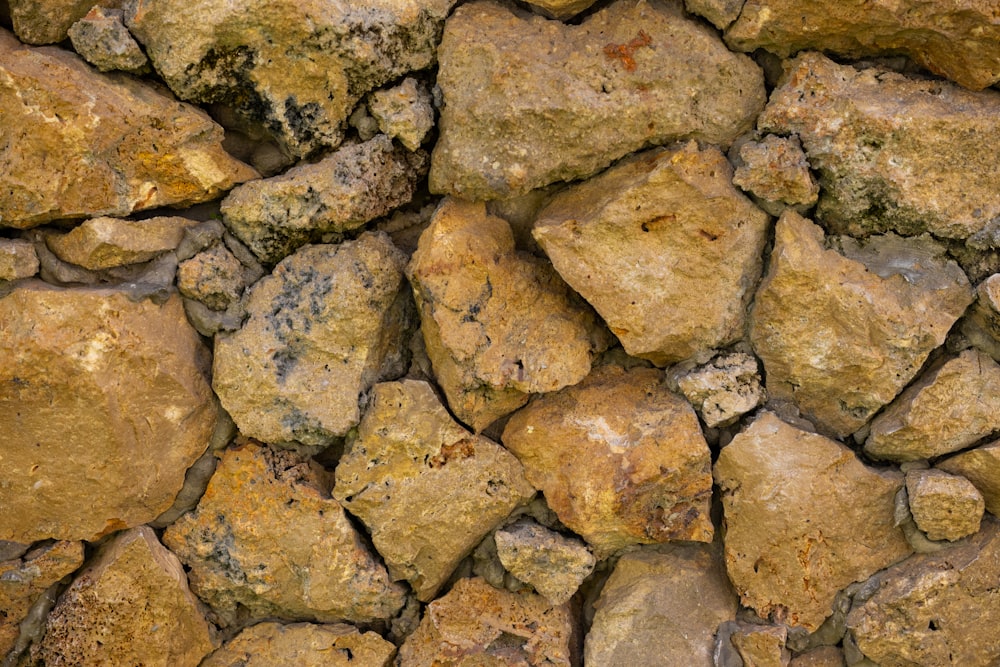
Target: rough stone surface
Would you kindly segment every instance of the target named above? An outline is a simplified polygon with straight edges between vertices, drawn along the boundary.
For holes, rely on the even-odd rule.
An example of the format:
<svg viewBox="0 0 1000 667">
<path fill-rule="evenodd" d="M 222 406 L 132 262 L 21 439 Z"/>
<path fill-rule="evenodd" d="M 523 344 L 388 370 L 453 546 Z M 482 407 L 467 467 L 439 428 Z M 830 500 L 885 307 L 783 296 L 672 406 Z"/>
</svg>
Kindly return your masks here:
<svg viewBox="0 0 1000 667">
<path fill-rule="evenodd" d="M 780 137 L 768 134 L 760 141 L 749 141 L 740 146 L 739 155 L 742 163 L 734 172 L 733 183 L 769 203 L 810 206 L 818 201 L 819 185 L 809 170 L 809 164 L 797 137 Z"/>
<path fill-rule="evenodd" d="M 329 445 L 333 438 L 347 433 L 360 420 L 359 396 L 378 380 L 405 372 L 402 346 L 410 324 L 412 311 L 402 271 L 405 259 L 383 233 L 366 233 L 356 240 L 337 245 L 306 246 L 281 262 L 271 275 L 257 282 L 246 297 L 249 318 L 238 332 L 216 336 L 213 385 L 221 401 L 244 434 L 270 443 L 295 441 L 310 446 Z"/>
<path fill-rule="evenodd" d="M 317 163 L 306 163 L 292 168 L 282 175 L 250 182 L 236 188 L 222 203 L 222 212 L 226 226 L 264 262 L 273 264 L 307 242 L 318 240 L 324 233 L 341 232 L 357 228 L 412 199 L 417 183 L 426 171 L 426 154 L 410 153 L 394 145 L 386 135 L 380 135 L 364 143 L 343 147 Z"/>
<path fill-rule="evenodd" d="M 987 355 L 975 349 L 969 349 L 923 376 L 906 390 L 872 422 L 870 434 L 865 443 L 865 452 L 871 457 L 896 461 L 907 461 L 931 458 L 960 450 L 1000 429 L 1000 366 Z"/>
<path fill-rule="evenodd" d="M 148 59 L 124 24 L 123 13 L 120 9 L 106 9 L 95 5 L 87 14 L 69 28 L 68 35 L 74 48 L 83 58 L 103 72 L 118 70 L 139 74 L 148 71 Z"/>
<path fill-rule="evenodd" d="M 683 0 L 687 11 L 701 16 L 707 19 L 717 28 L 724 29 L 730 24 L 737 19 L 745 0 Z"/>
<path fill-rule="evenodd" d="M 435 116 L 430 92 L 424 84 L 409 76 L 400 84 L 389 89 L 376 91 L 370 97 L 369 108 L 373 117 L 377 120 L 379 127 L 384 134 L 397 139 L 410 151 L 416 151 L 434 125 Z"/>
<path fill-rule="evenodd" d="M 734 619 L 738 606 L 736 596 L 726 577 L 720 550 L 716 545 L 659 547 L 626 554 L 618 561 L 597 602 L 593 623 L 585 641 L 585 665 L 658 665 L 664 667 L 714 667 L 713 654 L 715 632 L 719 624 Z"/>
<path fill-rule="evenodd" d="M 284 625 L 273 622 L 263 622 L 244 630 L 205 660 L 199 667 L 316 667 L 320 665 L 327 667 L 389 667 L 396 651 L 396 647 L 373 632 L 362 633 L 349 625 L 339 624 L 322 625 L 301 623 Z"/>
<path fill-rule="evenodd" d="M 787 628 L 783 626 L 764 626 L 744 624 L 729 637 L 743 661 L 744 667 L 788 667 L 792 654 L 784 647 L 787 636 Z"/>
<path fill-rule="evenodd" d="M 29 241 L 18 239 L 0 239 L 0 280 L 15 280 L 34 276 L 39 271 L 39 260 L 33 244 Z"/>
<path fill-rule="evenodd" d="M 972 482 L 977 489 L 984 497 L 986 509 L 996 516 L 1000 516 L 1000 440 L 955 455 L 937 463 L 936 467 L 947 472 L 964 477 Z"/>
<path fill-rule="evenodd" d="M 789 210 L 778 221 L 769 271 L 758 291 L 751 314 L 750 335 L 755 351 L 764 363 L 769 397 L 794 402 L 801 412 L 823 430 L 842 437 L 857 430 L 911 380 L 932 350 L 942 344 L 948 331 L 972 300 L 969 282 L 956 263 L 945 259 L 941 247 L 929 239 L 902 239 L 892 234 L 869 239 L 863 247 L 849 238 L 837 239 L 844 254 L 825 247 L 821 228 Z"/>
<path fill-rule="evenodd" d="M 533 234 L 562 277 L 597 309 L 629 354 L 664 365 L 737 340 L 743 336 L 746 308 L 762 269 L 762 252 L 767 238 L 769 217 L 731 185 L 732 170 L 724 155 L 716 148 L 701 150 L 692 142 L 679 148 L 644 152 L 592 179 L 561 192 L 539 213 Z"/>
<path fill-rule="evenodd" d="M 549 667 L 573 665 L 574 621 L 567 605 L 553 606 L 543 597 L 529 593 L 514 593 L 494 588 L 480 578 L 460 579 L 448 594 L 429 604 L 418 628 L 400 647 L 397 663 L 400 667 L 417 667 L 425 665 L 487 665 L 498 667 Z"/>
<path fill-rule="evenodd" d="M 867 468 L 849 448 L 820 435 L 804 432 L 781 421 L 774 414 L 765 412 L 723 449 L 715 466 L 715 479 L 721 490 L 726 524 L 725 549 L 727 571 L 744 604 L 778 623 L 815 631 L 829 614 L 838 591 L 906 557 L 912 550 L 894 520 L 894 497 L 904 483 L 900 472 Z"/>
<path fill-rule="evenodd" d="M 708 363 L 686 371 L 676 379 L 681 392 L 697 411 L 708 427 L 713 428 L 730 425 L 765 401 L 765 396 L 757 361 L 752 355 L 740 352 L 717 355 Z"/>
<path fill-rule="evenodd" d="M 90 9 L 96 5 L 107 7 L 119 6 L 122 0 L 8 0 L 10 15 L 14 31 L 21 41 L 30 44 L 54 44 L 67 39 L 67 32 L 73 23 L 88 13 Z"/>
<path fill-rule="evenodd" d="M 1000 214 L 1000 166 L 990 157 L 1000 146 L 1000 130 L 994 120 L 1000 112 L 1000 91 L 971 92 L 938 80 L 914 79 L 880 68 L 860 70 L 838 64 L 817 53 L 805 53 L 788 64 L 788 72 L 757 122 L 761 131 L 798 135 L 822 188 L 816 215 L 830 230 L 858 235 L 894 230 L 902 234 L 916 234 L 927 231 L 939 237 L 966 238 L 982 230 Z"/>
<path fill-rule="evenodd" d="M 523 462 L 528 480 L 543 493 L 549 506 L 569 528 L 587 540 L 600 560 L 625 546 L 679 540 L 711 542 L 714 530 L 709 514 L 712 486 L 710 453 L 693 410 L 683 398 L 667 389 L 664 374 L 656 369 L 638 368 L 627 371 L 612 365 L 600 367 L 578 385 L 540 397 L 510 418 L 501 441 Z"/>
<path fill-rule="evenodd" d="M 420 313 L 424 340 L 437 379 L 457 417 L 478 431 L 524 404 L 530 393 L 553 391 L 580 381 L 590 372 L 592 358 L 607 346 L 606 334 L 585 304 L 579 302 L 547 263 L 516 249 L 509 223 L 486 213 L 483 204 L 447 199 L 439 206 L 429 227 L 423 233 L 407 270 Z"/>
<path fill-rule="evenodd" d="M 522 520 L 495 532 L 494 538 L 499 559 L 505 569 L 522 582 L 529 584 L 554 605 L 563 604 L 571 598 L 585 578 L 593 571 L 597 560 L 580 540 L 566 537 L 532 521 Z"/>
<path fill-rule="evenodd" d="M 186 297 L 197 300 L 213 310 L 225 310 L 238 302 L 249 283 L 246 268 L 223 243 L 218 243 L 213 246 L 180 263 L 178 267 L 177 282 L 179 291 Z"/>
<path fill-rule="evenodd" d="M 106 215 L 127 215 L 133 211 L 174 204 L 187 204 L 213 199 L 235 184 L 257 176 L 253 169 L 230 157 L 221 147 L 223 132 L 203 111 L 177 101 L 138 80 L 123 76 L 100 75 L 74 54 L 54 47 L 32 48 L 23 46 L 9 33 L 0 29 L 0 113 L 6 120 L 0 127 L 0 186 L 6 194 L 0 201 L 0 226 L 31 227 L 56 219 Z"/>
<path fill-rule="evenodd" d="M 906 473 L 906 485 L 910 509 L 917 526 L 932 540 L 945 540 L 954 541 L 973 534 L 979 530 L 985 507 L 983 496 L 968 479 L 938 470 L 915 470 Z"/>
<path fill-rule="evenodd" d="M 504 518 L 535 494 L 519 463 L 510 453 L 489 439 L 469 433 L 452 419 L 427 383 L 411 380 L 375 385 L 366 414 L 337 467 L 334 496 L 369 528 L 372 541 L 386 563 L 394 580 L 407 579 L 422 602 L 432 599 L 462 559 Z"/>
<path fill-rule="evenodd" d="M 404 588 L 391 582 L 384 567 L 373 556 L 337 501 L 328 496 L 333 480 L 316 463 L 296 453 L 253 444 L 222 452 L 219 466 L 196 510 L 182 517 L 165 531 L 164 542 L 190 569 L 191 586 L 198 596 L 212 607 L 221 623 L 228 626 L 242 620 L 275 617 L 293 620 L 370 622 L 391 617 L 404 605 Z"/>
<path fill-rule="evenodd" d="M 197 600 L 188 587 L 183 567 L 176 557 L 160 544 L 152 530 L 145 526 L 122 532 L 106 545 L 63 594 L 47 618 L 45 636 L 41 643 L 32 648 L 33 657 L 48 667 L 115 665 L 142 665 L 150 667 L 195 667 L 217 646 L 213 629 L 205 619 Z"/>
<path fill-rule="evenodd" d="M 996 583 L 1000 574 L 1000 533 L 996 519 L 984 520 L 981 532 L 957 546 L 931 554 L 918 554 L 876 575 L 870 583 L 875 591 L 868 600 L 857 600 L 848 617 L 848 628 L 858 648 L 869 658 L 882 667 L 900 667 L 912 665 L 958 666 L 991 665 L 1000 657 L 1000 595 Z"/>
<path fill-rule="evenodd" d="M 561 20 L 567 20 L 591 7 L 597 0 L 526 0 L 533 10 L 545 16 Z"/>
<path fill-rule="evenodd" d="M 198 223 L 181 217 L 158 217 L 137 221 L 98 217 L 86 221 L 67 233 L 46 235 L 45 241 L 51 251 L 63 261 L 72 263 L 90 270 L 100 270 L 145 262 L 163 253 L 177 248 L 184 236 L 185 229 Z"/>
<path fill-rule="evenodd" d="M 976 300 L 963 322 L 962 333 L 978 347 L 989 354 L 996 360 L 1000 361 L 1000 274 L 992 274 L 977 285 L 976 294 Z"/>
<path fill-rule="evenodd" d="M 161 306 L 149 300 L 133 301 L 125 291 L 114 289 L 62 289 L 31 281 L 0 299 L 0 429 L 5 443 L 0 454 L 0 539 L 27 543 L 44 538 L 92 540 L 116 530 L 143 524 L 168 508 L 183 484 L 185 471 L 206 449 L 218 414 L 207 379 L 207 350 L 185 319 L 179 296 L 173 294 Z"/>
<path fill-rule="evenodd" d="M 846 664 L 842 649 L 836 646 L 823 646 L 802 653 L 793 658 L 789 664 L 789 667 L 845 667 Z"/>
<path fill-rule="evenodd" d="M 726 145 L 751 126 L 764 101 L 763 74 L 746 56 L 730 53 L 710 28 L 685 18 L 679 5 L 618 0 L 573 26 L 522 13 L 488 0 L 463 4 L 449 18 L 439 52 L 440 67 L 437 81 L 444 99 L 430 174 L 430 190 L 473 200 L 507 198 L 551 183 L 587 177 L 632 151 L 685 138 Z"/>
</svg>

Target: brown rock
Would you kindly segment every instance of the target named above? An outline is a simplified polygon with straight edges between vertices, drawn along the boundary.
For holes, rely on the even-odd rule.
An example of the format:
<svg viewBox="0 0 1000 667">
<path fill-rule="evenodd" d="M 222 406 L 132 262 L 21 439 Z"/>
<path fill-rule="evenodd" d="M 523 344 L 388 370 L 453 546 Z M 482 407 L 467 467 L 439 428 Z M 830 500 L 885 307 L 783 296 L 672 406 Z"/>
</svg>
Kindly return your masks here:
<svg viewBox="0 0 1000 667">
<path fill-rule="evenodd" d="M 208 351 L 185 319 L 179 296 L 173 294 L 160 306 L 148 300 L 133 301 L 125 291 L 113 289 L 62 289 L 31 281 L 0 299 L 0 388 L 0 433 L 4 433 L 3 464 L 0 468 L 0 539 L 27 542 L 48 538 L 92 540 L 114 531 L 148 522 L 168 508 L 183 485 L 185 470 L 205 451 L 216 421 L 217 409 L 206 377 Z"/>
<path fill-rule="evenodd" d="M 409 76 L 402 83 L 389 89 L 376 91 L 370 95 L 369 106 L 372 116 L 377 120 L 380 130 L 390 137 L 398 139 L 409 151 L 417 151 L 427 134 L 434 126 L 435 118 L 431 94 L 426 85 Z"/>
<path fill-rule="evenodd" d="M 734 184 L 765 201 L 769 212 L 780 213 L 777 209 L 787 205 L 809 207 L 818 201 L 819 186 L 809 170 L 809 164 L 797 137 L 780 137 L 769 134 L 760 141 L 749 141 L 740 146 L 739 155 L 742 163 L 735 171 L 733 179 Z"/>
<path fill-rule="evenodd" d="M 22 42 L 30 44 L 54 44 L 66 39 L 68 30 L 73 23 L 84 16 L 95 5 L 109 7 L 121 5 L 121 0 L 8 0 L 10 15 L 14 31 Z"/>
<path fill-rule="evenodd" d="M 138 210 L 210 200 L 239 182 L 257 176 L 253 169 L 230 157 L 221 147 L 223 131 L 201 110 L 178 102 L 134 78 L 98 74 L 74 54 L 54 47 L 28 48 L 0 28 L 0 75 L 6 82 L 0 90 L 0 115 L 9 120 L 0 127 L 0 186 L 6 194 L 0 202 L 0 225 L 27 229 L 51 220 L 109 215 L 122 216 Z"/>
<path fill-rule="evenodd" d="M 803 653 L 793 658 L 789 664 L 789 667 L 845 667 L 846 663 L 844 657 L 843 652 L 838 646 L 822 646 Z"/>
<path fill-rule="evenodd" d="M 515 250 L 511 228 L 504 220 L 487 214 L 484 205 L 447 199 L 439 206 L 429 227 L 421 235 L 419 245 L 409 265 L 408 273 L 421 315 L 423 335 L 435 375 L 457 417 L 478 431 L 524 404 L 530 393 L 553 391 L 580 381 L 589 373 L 593 357 L 607 346 L 606 336 L 590 310 L 576 299 L 551 267 L 535 257 Z"/>
<path fill-rule="evenodd" d="M 29 241 L 18 239 L 0 239 L 0 280 L 15 280 L 34 276 L 39 271 L 39 260 L 33 244 Z"/>
<path fill-rule="evenodd" d="M 178 267 L 177 282 L 178 290 L 186 297 L 197 300 L 213 310 L 225 310 L 239 301 L 249 282 L 246 268 L 223 243 L 218 243 L 180 263 Z"/>
<path fill-rule="evenodd" d="M 323 625 L 300 623 L 284 625 L 273 622 L 264 622 L 247 628 L 202 662 L 200 667 L 313 667 L 321 665 L 328 667 L 389 667 L 396 651 L 396 647 L 373 632 L 362 633 L 352 626 L 341 624 Z"/>
<path fill-rule="evenodd" d="M 568 601 L 594 569 L 596 561 L 590 551 L 582 541 L 564 536 L 532 521 L 522 520 L 495 532 L 494 537 L 498 557 L 504 568 L 519 580 L 530 585 L 554 605 L 559 605 Z"/>
<path fill-rule="evenodd" d="M 408 380 L 375 385 L 366 414 L 336 469 L 335 497 L 368 527 L 373 543 L 385 561 L 394 580 L 407 579 L 421 601 L 431 600 L 463 558 L 505 517 L 535 494 L 516 459 L 502 447 L 483 437 L 471 434 L 454 421 L 426 382 Z"/>
<path fill-rule="evenodd" d="M 857 430 L 911 380 L 932 350 L 943 343 L 948 331 L 972 299 L 968 282 L 960 267 L 945 258 L 943 248 L 930 239 L 902 239 L 892 234 L 869 239 L 863 247 L 849 238 L 838 239 L 843 254 L 825 246 L 822 229 L 789 210 L 778 221 L 769 272 L 759 288 L 751 314 L 750 338 L 765 367 L 768 394 L 775 399 L 794 401 L 803 414 L 823 430 L 842 437 Z"/>
<path fill-rule="evenodd" d="M 743 335 L 746 309 L 762 269 L 761 257 L 768 232 L 768 217 L 731 185 L 732 171 L 724 155 L 716 147 L 701 151 L 693 141 L 680 148 L 642 153 L 585 182 L 558 193 L 539 214 L 533 234 L 562 277 L 597 309 L 630 354 L 664 365 L 693 356 L 699 352 L 734 342 Z"/>
<path fill-rule="evenodd" d="M 68 233 L 59 235 L 51 234 L 45 237 L 46 244 L 61 260 L 78 265 L 90 270 L 99 270 L 145 262 L 163 253 L 177 248 L 184 236 L 184 230 L 198 222 L 180 217 L 157 217 L 139 221 L 135 221 L 104 217 L 98 217 L 86 221 Z"/>
<path fill-rule="evenodd" d="M 787 636 L 787 628 L 783 626 L 771 626 L 745 625 L 730 636 L 730 640 L 737 650 L 743 661 L 744 667 L 788 667 L 791 659 L 791 653 L 784 647 Z"/>
<path fill-rule="evenodd" d="M 149 72 L 148 59 L 124 24 L 123 13 L 121 9 L 106 9 L 95 5 L 89 12 L 69 28 L 68 35 L 74 48 L 83 58 L 103 72 L 118 70 L 139 74 Z"/>
<path fill-rule="evenodd" d="M 691 405 L 668 389 L 662 371 L 645 368 L 623 369 L 617 366 L 602 366 L 576 386 L 538 398 L 511 418 L 503 432 L 503 443 L 523 462 L 528 480 L 543 493 L 549 505 L 564 524 L 588 541 L 599 560 L 628 545 L 660 543 L 671 540 L 712 541 L 713 528 L 709 513 L 712 486 L 710 453 Z"/>
<path fill-rule="evenodd" d="M 528 0 L 528 3 L 534 11 L 548 17 L 563 20 L 567 20 L 584 11 L 594 4 L 596 0 Z"/>
<path fill-rule="evenodd" d="M 787 425 L 767 411 L 723 448 L 715 467 L 715 481 L 721 487 L 726 526 L 725 547 L 727 571 L 744 604 L 776 622 L 813 631 L 832 613 L 832 604 L 838 591 L 906 557 L 912 551 L 894 520 L 894 498 L 904 482 L 901 473 L 871 469 L 863 465 L 849 448 L 832 440 Z"/>
<path fill-rule="evenodd" d="M 586 17 L 578 26 L 516 12 L 510 7 L 487 1 L 467 3 L 458 8 L 448 20 L 439 51 L 440 66 L 437 81 L 444 99 L 430 174 L 430 191 L 473 200 L 507 198 L 551 183 L 588 177 L 625 155 L 645 147 L 685 139 L 726 145 L 751 126 L 764 101 L 763 74 L 749 58 L 728 52 L 712 29 L 685 18 L 679 4 L 620 0 Z"/>
<path fill-rule="evenodd" d="M 176 557 L 161 545 L 150 528 L 143 526 L 122 533 L 106 544 L 63 594 L 47 618 L 44 640 L 32 648 L 32 657 L 48 667 L 118 665 L 135 665 L 173 667 L 196 667 L 216 646 L 214 631 L 201 612 L 199 603 L 189 589 L 183 567 Z"/>
<path fill-rule="evenodd" d="M 985 506 L 983 496 L 968 479 L 939 470 L 915 470 L 906 473 L 906 484 L 910 510 L 917 525 L 931 540 L 945 540 L 954 541 L 973 534 L 979 530 Z"/>
<path fill-rule="evenodd" d="M 995 515 L 1000 515 L 1000 440 L 955 455 L 937 463 L 936 467 L 947 472 L 964 477 L 971 481 L 984 498 L 986 510 Z"/>
<path fill-rule="evenodd" d="M 993 274 L 981 282 L 976 289 L 976 301 L 963 321 L 962 332 L 971 342 L 987 353 L 995 360 L 1000 360 L 1000 274 Z"/>
<path fill-rule="evenodd" d="M 717 28 L 724 29 L 730 24 L 737 19 L 745 0 L 684 0 L 684 4 L 687 11 L 701 16 L 707 19 Z"/>
<path fill-rule="evenodd" d="M 765 401 L 757 360 L 750 354 L 735 352 L 716 356 L 708 363 L 683 372 L 676 380 L 679 390 L 698 412 L 708 427 L 713 428 L 730 425 Z"/>
</svg>

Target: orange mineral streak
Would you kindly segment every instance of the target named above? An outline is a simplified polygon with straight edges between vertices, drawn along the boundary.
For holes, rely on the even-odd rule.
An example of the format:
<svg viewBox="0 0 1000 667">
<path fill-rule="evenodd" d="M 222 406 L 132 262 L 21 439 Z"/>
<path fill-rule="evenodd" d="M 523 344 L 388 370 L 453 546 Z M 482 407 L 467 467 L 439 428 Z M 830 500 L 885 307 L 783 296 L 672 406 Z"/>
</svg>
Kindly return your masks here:
<svg viewBox="0 0 1000 667">
<path fill-rule="evenodd" d="M 624 44 L 609 43 L 604 48 L 604 52 L 607 57 L 612 60 L 620 60 L 627 71 L 634 71 L 636 68 L 636 63 L 633 56 L 636 50 L 644 46 L 648 47 L 652 44 L 652 40 L 650 36 L 642 30 L 640 30 L 637 37 Z"/>
</svg>

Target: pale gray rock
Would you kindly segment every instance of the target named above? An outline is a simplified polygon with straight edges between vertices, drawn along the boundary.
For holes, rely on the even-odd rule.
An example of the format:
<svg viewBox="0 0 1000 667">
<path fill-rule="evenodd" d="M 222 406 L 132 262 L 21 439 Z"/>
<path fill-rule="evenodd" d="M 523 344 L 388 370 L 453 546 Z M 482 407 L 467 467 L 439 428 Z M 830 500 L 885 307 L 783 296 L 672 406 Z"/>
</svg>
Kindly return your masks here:
<svg viewBox="0 0 1000 667">
<path fill-rule="evenodd" d="M 119 70 L 135 74 L 143 74 L 149 70 L 147 57 L 124 25 L 123 11 L 119 9 L 106 9 L 96 4 L 88 13 L 69 28 L 68 35 L 74 48 L 83 58 L 103 72 Z"/>
<path fill-rule="evenodd" d="M 967 478 L 932 469 L 906 472 L 906 485 L 910 509 L 917 526 L 932 540 L 943 540 L 954 541 L 973 534 L 979 530 L 985 507 L 984 497 Z"/>
<path fill-rule="evenodd" d="M 742 352 L 717 355 L 709 362 L 686 371 L 676 379 L 678 388 L 699 414 L 708 427 L 714 428 L 730 425 L 765 401 L 766 394 L 762 386 L 758 362 L 752 355 Z"/>
<path fill-rule="evenodd" d="M 409 151 L 417 151 L 427 134 L 433 128 L 435 119 L 431 95 L 425 84 L 411 77 L 407 77 L 402 83 L 391 88 L 373 92 L 370 97 L 368 106 L 382 133 L 399 140 Z"/>
<path fill-rule="evenodd" d="M 564 536 L 533 521 L 521 520 L 495 532 L 494 537 L 498 557 L 504 568 L 519 580 L 530 585 L 554 605 L 562 604 L 571 598 L 585 578 L 593 571 L 596 561 L 593 555 L 582 541 Z"/>
<path fill-rule="evenodd" d="M 14 280 L 33 277 L 39 270 L 39 259 L 33 243 L 29 240 L 19 239 L 0 239 L 0 280 Z"/>
<path fill-rule="evenodd" d="M 141 220 L 128 220 L 106 217 L 98 217 L 87 220 L 66 234 L 48 234 L 44 237 L 47 245 L 62 261 L 75 264 L 89 270 L 96 271 L 146 262 L 166 252 L 176 249 L 184 237 L 186 229 L 197 224 L 194 220 L 173 216 L 169 217 L 157 217 Z"/>
<path fill-rule="evenodd" d="M 1000 516 L 1000 440 L 963 452 L 940 461 L 935 465 L 939 469 L 963 477 L 971 481 L 984 498 L 986 509 L 996 516 Z"/>
</svg>

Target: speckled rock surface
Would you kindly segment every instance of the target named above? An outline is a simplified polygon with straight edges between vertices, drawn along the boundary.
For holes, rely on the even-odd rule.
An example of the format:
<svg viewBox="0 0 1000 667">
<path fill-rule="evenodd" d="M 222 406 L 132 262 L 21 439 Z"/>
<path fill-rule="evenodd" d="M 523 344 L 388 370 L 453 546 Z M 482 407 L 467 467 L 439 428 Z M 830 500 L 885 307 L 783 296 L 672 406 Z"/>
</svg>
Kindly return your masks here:
<svg viewBox="0 0 1000 667">
<path fill-rule="evenodd" d="M 678 388 L 699 414 L 709 428 L 730 425 L 765 401 L 766 393 L 763 388 L 758 362 L 752 355 L 742 352 L 718 355 L 709 362 L 682 373 L 677 379 Z"/>
<path fill-rule="evenodd" d="M 594 569 L 597 560 L 583 542 L 577 539 L 564 536 L 532 521 L 522 520 L 495 532 L 494 537 L 498 557 L 504 568 L 519 580 L 530 585 L 554 605 L 559 605 L 568 601 Z"/>
<path fill-rule="evenodd" d="M 389 667 L 396 652 L 396 647 L 373 632 L 360 632 L 354 627 L 343 624 L 317 624 L 297 623 L 285 625 L 273 622 L 262 622 L 246 629 L 208 657 L 199 667 L 317 667 L 321 665 L 328 667 Z"/>
<path fill-rule="evenodd" d="M 906 486 L 910 509 L 917 526 L 932 540 L 943 540 L 954 541 L 974 534 L 979 530 L 985 507 L 983 496 L 968 479 L 939 470 L 914 470 L 906 473 Z"/>
<path fill-rule="evenodd" d="M 1000 439 L 976 448 L 954 455 L 936 463 L 937 468 L 953 474 L 962 476 L 971 481 L 984 498 L 986 510 L 1000 517 Z"/>
<path fill-rule="evenodd" d="M 45 237 L 46 244 L 61 260 L 92 270 L 100 270 L 145 262 L 163 253 L 177 248 L 184 236 L 185 228 L 195 225 L 196 221 L 180 217 L 157 217 L 139 221 L 134 221 L 105 217 L 91 218 L 64 235 L 49 235 Z"/>
<path fill-rule="evenodd" d="M 178 264 L 177 285 L 183 296 L 199 301 L 212 310 L 225 310 L 238 302 L 244 291 L 249 285 L 252 274 L 223 243 L 218 243 Z"/>
<path fill-rule="evenodd" d="M 846 664 L 843 652 L 839 647 L 833 646 L 825 646 L 812 649 L 796 656 L 789 662 L 789 667 L 846 667 Z"/>
<path fill-rule="evenodd" d="M 818 201 L 819 185 L 809 170 L 810 166 L 797 137 L 779 137 L 769 133 L 759 141 L 749 141 L 740 146 L 739 157 L 742 163 L 736 168 L 733 179 L 734 184 L 763 200 L 765 209 L 776 216 L 785 205 L 809 207 Z"/>
<path fill-rule="evenodd" d="M 13 280 L 32 277 L 39 271 L 39 260 L 32 242 L 20 239 L 0 239 L 0 280 Z"/>
<path fill-rule="evenodd" d="M 83 58 L 103 72 L 119 70 L 141 75 L 148 70 L 148 58 L 128 31 L 124 24 L 123 13 L 121 9 L 106 9 L 95 5 L 89 12 L 69 28 L 68 35 L 74 48 Z"/>
<path fill-rule="evenodd" d="M 429 132 L 434 128 L 435 114 L 432 104 L 432 96 L 426 85 L 408 76 L 402 83 L 391 88 L 372 92 L 369 101 L 369 108 L 381 131 L 390 137 L 397 139 L 410 151 L 416 151 L 420 146 Z"/>
</svg>

